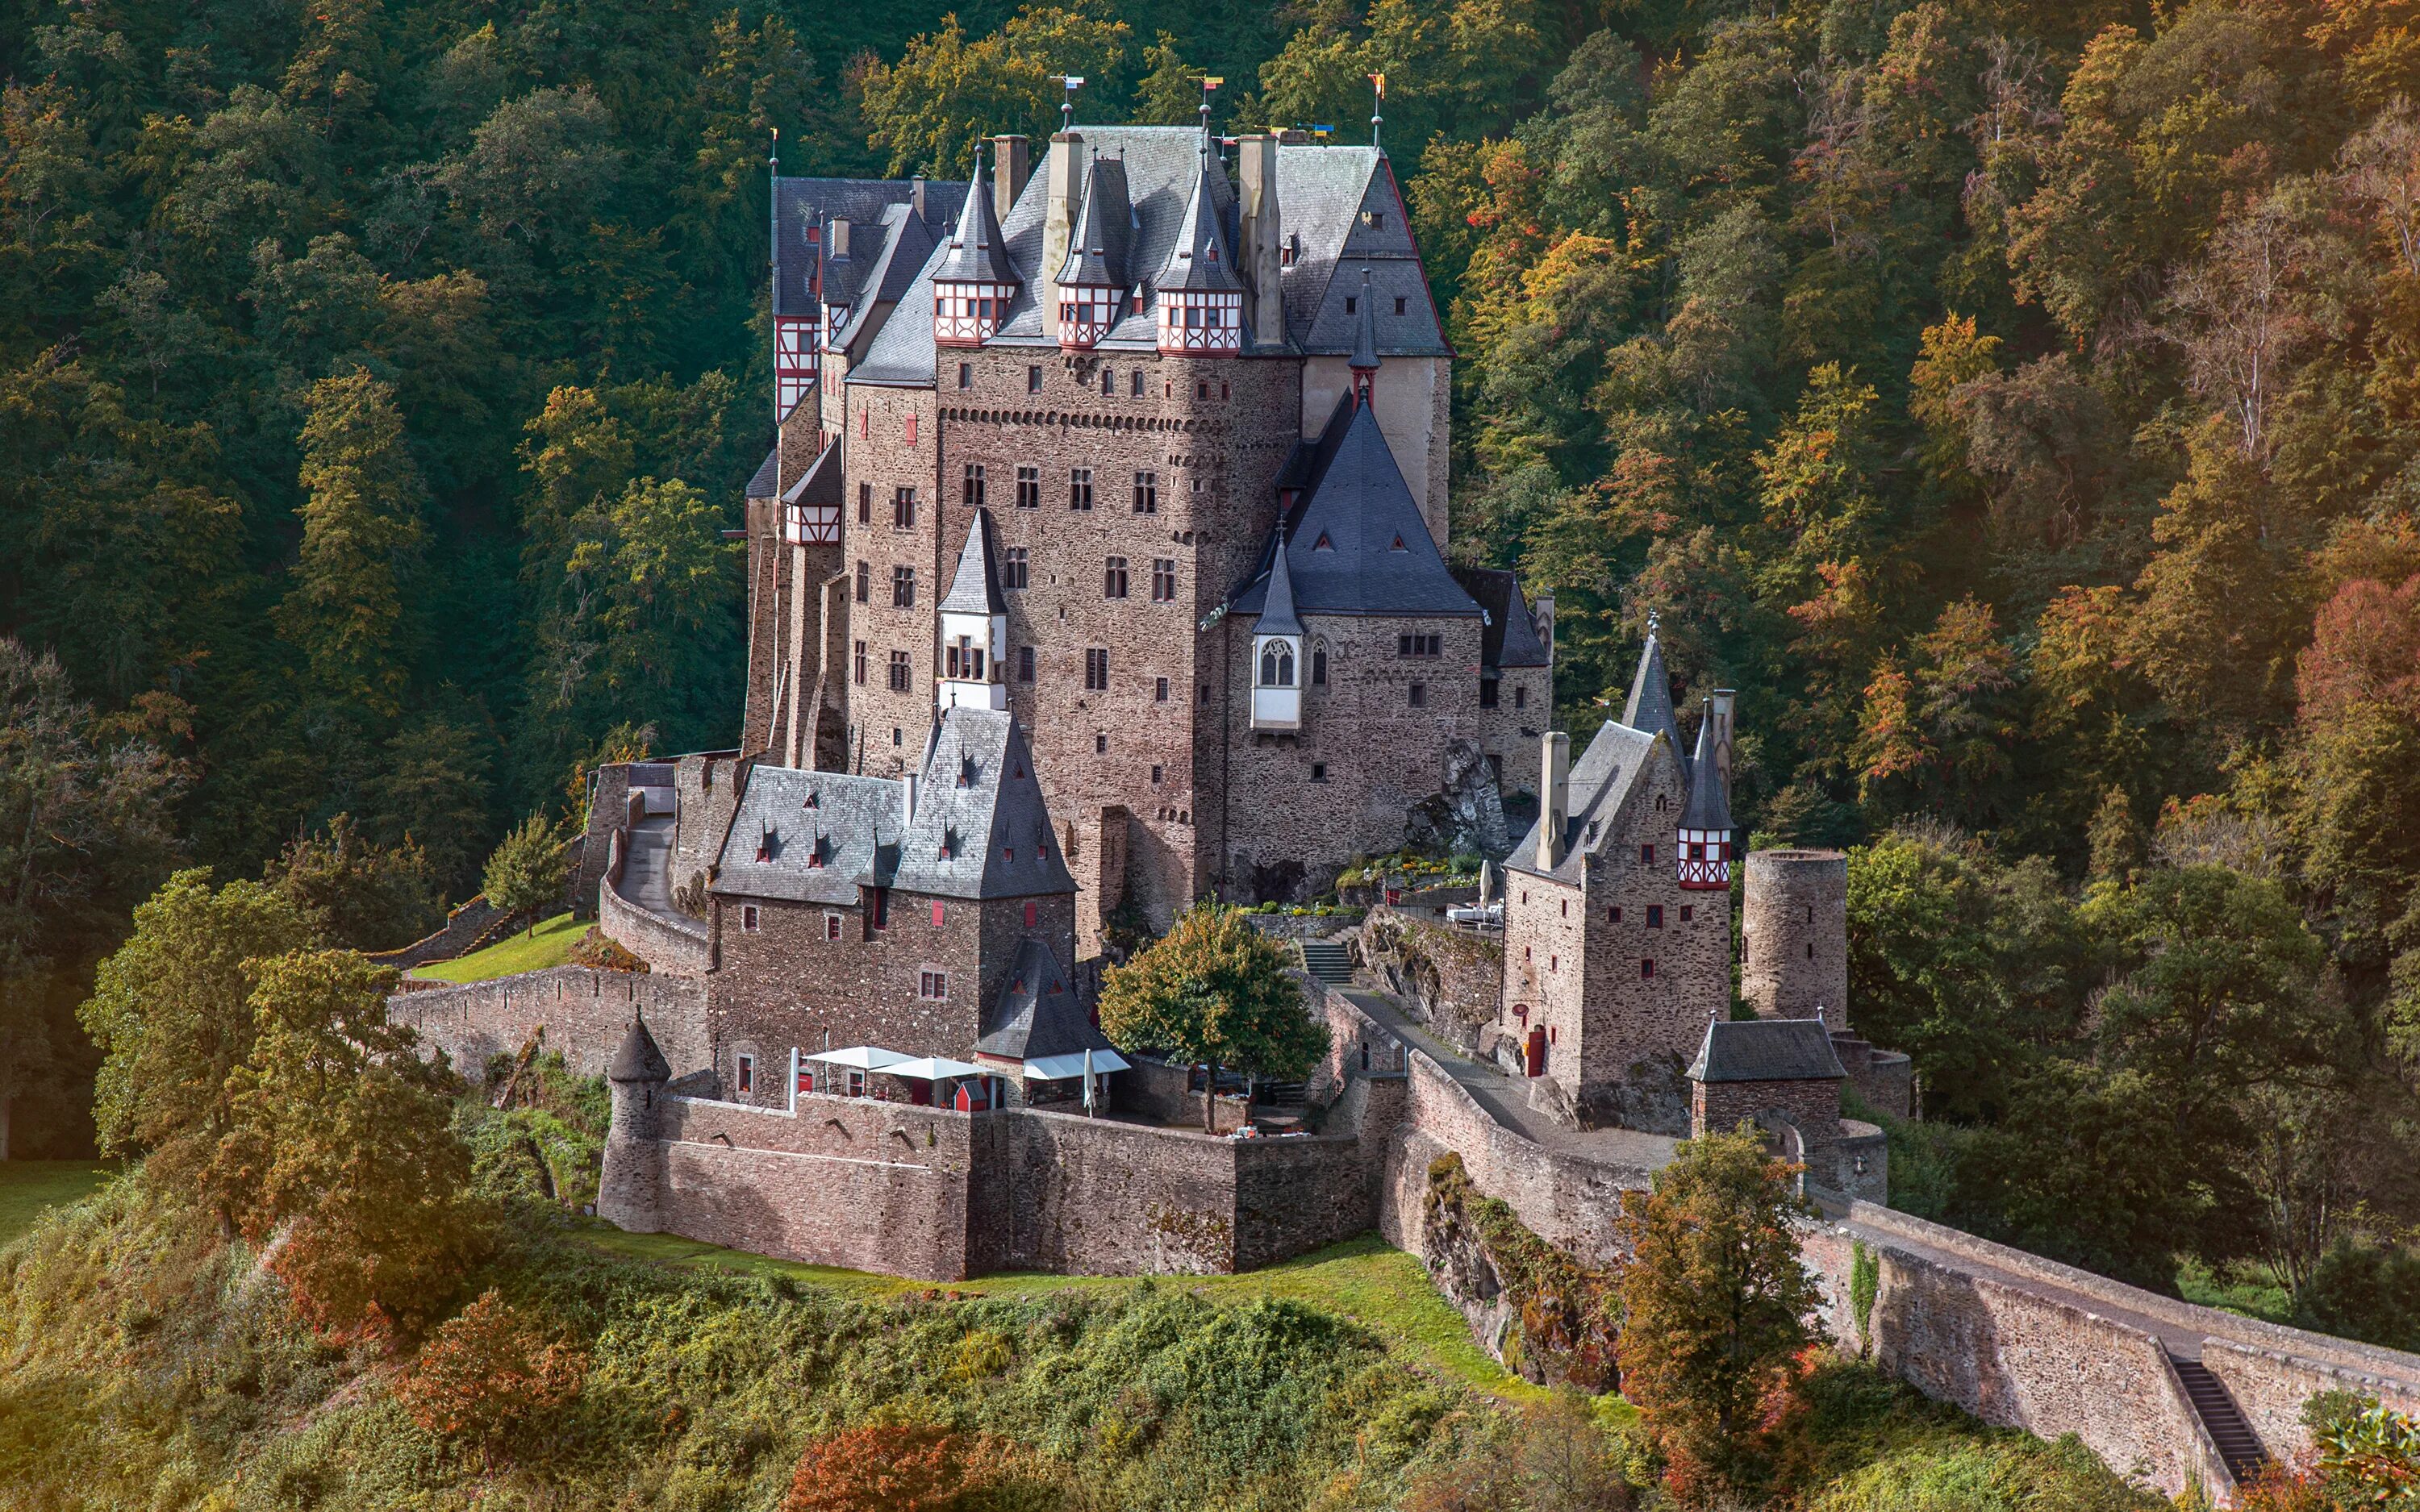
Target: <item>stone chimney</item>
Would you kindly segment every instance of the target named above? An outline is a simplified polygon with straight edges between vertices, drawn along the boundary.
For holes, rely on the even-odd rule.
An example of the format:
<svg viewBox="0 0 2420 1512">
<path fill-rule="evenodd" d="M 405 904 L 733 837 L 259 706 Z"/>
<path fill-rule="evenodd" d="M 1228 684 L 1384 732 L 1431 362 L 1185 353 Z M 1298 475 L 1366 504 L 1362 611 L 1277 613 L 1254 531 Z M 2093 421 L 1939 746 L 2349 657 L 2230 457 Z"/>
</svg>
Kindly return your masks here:
<svg viewBox="0 0 2420 1512">
<path fill-rule="evenodd" d="M 928 221 L 927 207 L 927 179 L 920 172 L 911 178 L 911 204 L 914 216 L 920 221 Z"/>
<path fill-rule="evenodd" d="M 1562 732 L 1547 732 L 1542 738 L 1541 793 L 1542 800 L 1536 865 L 1543 871 L 1553 871 L 1564 857 L 1564 837 L 1568 823 L 1569 772 L 1569 735 Z"/>
<path fill-rule="evenodd" d="M 1238 141 L 1240 233 L 1242 245 L 1238 255 L 1251 292 L 1248 308 L 1256 349 L 1272 350 L 1284 347 L 1285 330 L 1281 285 L 1280 220 L 1278 188 L 1278 138 L 1273 132 L 1241 136 Z"/>
<path fill-rule="evenodd" d="M 846 259 L 850 255 L 850 222 L 844 218 L 836 218 L 830 223 L 830 255 L 832 260 Z"/>
<path fill-rule="evenodd" d="M 1035 294 L 1042 313 L 1044 332 L 1055 339 L 1059 332 L 1058 274 L 1066 258 L 1073 222 L 1078 210 L 1076 202 L 1082 189 L 1084 144 L 1080 133 L 1063 131 L 1051 138 L 1053 149 L 1049 157 L 1043 247 Z"/>
<path fill-rule="evenodd" d="M 1002 134 L 994 137 L 993 187 L 996 215 L 1004 223 L 1031 174 L 1029 139 L 1021 134 Z"/>
</svg>

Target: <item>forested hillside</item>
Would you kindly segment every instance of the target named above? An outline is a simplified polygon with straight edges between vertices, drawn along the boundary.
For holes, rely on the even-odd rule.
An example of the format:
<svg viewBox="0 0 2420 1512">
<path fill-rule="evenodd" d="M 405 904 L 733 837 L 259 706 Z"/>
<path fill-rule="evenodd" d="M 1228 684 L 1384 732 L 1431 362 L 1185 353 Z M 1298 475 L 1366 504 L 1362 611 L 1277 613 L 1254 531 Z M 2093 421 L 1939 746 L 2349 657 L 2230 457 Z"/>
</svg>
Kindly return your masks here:
<svg viewBox="0 0 2420 1512">
<path fill-rule="evenodd" d="M 0 631 L 12 636 L 0 759 L 0 1026 L 22 1145 L 81 1141 L 92 1056 L 71 1013 L 132 904 L 178 862 L 370 876 L 352 944 L 393 945 L 467 893 L 508 824 L 566 809 L 579 769 L 602 753 L 719 745 L 737 719 L 739 582 L 721 531 L 769 431 L 761 308 L 767 158 L 777 126 L 784 172 L 963 172 L 981 133 L 1050 129 L 1063 72 L 1082 72 L 1087 118 L 1188 121 L 1212 70 L 1220 126 L 1319 125 L 1365 140 L 1372 72 L 1388 75 L 1387 131 L 1457 345 L 1455 554 L 1519 570 L 1557 599 L 1561 713 L 1582 739 L 1619 694 L 1652 612 L 1683 690 L 1741 689 L 1743 820 L 1764 837 L 1852 845 L 1860 1027 L 1917 1056 L 1931 1123 L 1900 1133 L 1899 1187 L 1921 1209 L 2162 1285 L 2179 1247 L 2217 1272 L 2243 1260 L 2306 1312 L 2333 1295 L 2400 1296 L 2340 1325 L 2420 1343 L 2420 1266 L 2391 1250 L 2420 1211 L 2412 1105 L 2420 1071 L 2420 537 L 2412 517 L 2420 378 L 2420 46 L 2398 1 L 1719 5 L 1376 0 L 1368 6 L 849 8 L 27 0 L 0 15 Z"/>
</svg>

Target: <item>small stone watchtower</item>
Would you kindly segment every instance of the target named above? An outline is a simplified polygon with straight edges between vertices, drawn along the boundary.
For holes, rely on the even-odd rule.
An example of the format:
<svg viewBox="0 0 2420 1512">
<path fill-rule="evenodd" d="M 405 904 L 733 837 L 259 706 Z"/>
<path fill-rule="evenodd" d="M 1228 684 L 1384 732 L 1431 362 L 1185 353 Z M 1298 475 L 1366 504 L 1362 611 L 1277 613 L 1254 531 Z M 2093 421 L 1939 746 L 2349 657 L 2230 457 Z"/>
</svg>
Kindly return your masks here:
<svg viewBox="0 0 2420 1512">
<path fill-rule="evenodd" d="M 666 1178 L 664 1155 L 659 1140 L 661 1106 L 671 1076 L 670 1068 L 641 1016 L 634 1018 L 608 1070 L 612 1104 L 597 1204 L 597 1215 L 629 1232 L 656 1232 L 661 1228 L 660 1211 Z"/>
<path fill-rule="evenodd" d="M 1846 924 L 1847 861 L 1840 851 L 1767 848 L 1748 856 L 1744 903 L 1742 995 L 1761 1019 L 1820 1019 L 1836 1034 L 1849 1031 Z"/>
</svg>

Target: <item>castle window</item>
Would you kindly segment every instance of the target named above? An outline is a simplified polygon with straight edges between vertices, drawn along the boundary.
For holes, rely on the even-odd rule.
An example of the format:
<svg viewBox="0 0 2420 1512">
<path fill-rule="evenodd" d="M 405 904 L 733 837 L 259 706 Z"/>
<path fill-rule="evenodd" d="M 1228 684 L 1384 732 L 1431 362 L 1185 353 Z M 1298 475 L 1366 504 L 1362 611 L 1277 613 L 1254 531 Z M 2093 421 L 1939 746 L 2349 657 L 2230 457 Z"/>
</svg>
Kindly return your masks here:
<svg viewBox="0 0 2420 1512">
<path fill-rule="evenodd" d="M 1295 687 L 1295 654 L 1292 642 L 1281 639 L 1272 640 L 1264 648 L 1260 658 L 1259 687 L 1285 688 Z"/>
<path fill-rule="evenodd" d="M 867 642 L 861 640 L 853 642 L 853 678 L 856 686 L 865 686 L 867 679 Z"/>
<path fill-rule="evenodd" d="M 898 564 L 893 567 L 892 591 L 892 603 L 894 607 L 913 608 L 915 600 L 915 568 L 911 565 Z"/>
<path fill-rule="evenodd" d="M 1658 930 L 1664 926 L 1663 905 L 1650 904 L 1646 910 L 1646 927 L 1652 930 Z"/>
<path fill-rule="evenodd" d="M 901 486 L 894 489 L 893 513 L 894 529 L 913 529 L 916 523 L 916 490 L 910 486 Z"/>
<path fill-rule="evenodd" d="M 1559 1026 L 1550 1024 L 1547 1027 L 1549 1045 L 1559 1043 Z"/>
<path fill-rule="evenodd" d="M 890 653 L 888 667 L 888 687 L 893 692 L 907 692 L 912 688 L 912 661 L 908 652 L 902 650 L 895 650 Z M 900 743 L 894 736 L 894 746 Z"/>
<path fill-rule="evenodd" d="M 1415 708 L 1426 707 L 1426 687 L 1423 681 L 1415 680 L 1408 684 L 1408 705 Z"/>
<path fill-rule="evenodd" d="M 1022 547 L 1005 548 L 1003 565 L 1004 588 L 1011 591 L 1019 591 L 1028 589 L 1030 579 L 1029 548 Z"/>
<path fill-rule="evenodd" d="M 1357 313 L 1357 297 L 1348 296 L 1345 301 L 1345 314 L 1353 315 Z"/>
<path fill-rule="evenodd" d="M 1326 768 L 1325 763 L 1312 763 L 1311 769 L 1311 780 L 1314 782 L 1324 782 L 1327 779 L 1326 775 Z"/>
<path fill-rule="evenodd" d="M 1023 926 L 1030 930 L 1037 927 L 1038 914 L 1038 906 L 1035 902 L 1029 900 L 1023 903 Z"/>
<path fill-rule="evenodd" d="M 1231 388 L 1229 382 L 1222 380 L 1219 386 L 1219 396 L 1223 401 L 1231 396 Z"/>
<path fill-rule="evenodd" d="M 1436 657 L 1441 656 L 1442 644 L 1441 635 L 1428 634 L 1404 634 L 1399 636 L 1399 656 L 1405 657 Z"/>
<path fill-rule="evenodd" d="M 857 563 L 856 574 L 855 596 L 858 603 L 868 603 L 870 598 L 870 563 L 861 560 Z"/>
<path fill-rule="evenodd" d="M 970 507 L 985 506 L 986 496 L 986 485 L 985 469 L 982 464 L 966 464 L 963 472 L 962 502 Z"/>
<path fill-rule="evenodd" d="M 1314 649 L 1311 657 L 1311 684 L 1315 687 L 1326 687 L 1327 682 L 1327 652 L 1324 649 Z"/>
<path fill-rule="evenodd" d="M 1805 947 L 1806 958 L 1811 961 L 1814 957 L 1814 945 L 1809 941 Z"/>
<path fill-rule="evenodd" d="M 753 1078 L 754 1061 L 752 1056 L 741 1055 L 737 1057 L 737 1080 L 738 1093 L 747 1094 L 753 1090 Z"/>
<path fill-rule="evenodd" d="M 931 908 L 932 926 L 936 928 L 945 927 L 945 905 L 942 900 L 936 899 L 932 902 Z M 949 849 L 945 841 L 941 853 L 946 856 Z"/>
<path fill-rule="evenodd" d="M 861 482 L 859 488 L 858 522 L 861 525 L 871 525 L 871 502 L 873 485 L 867 482 Z"/>
<path fill-rule="evenodd" d="M 1156 514 L 1157 501 L 1156 474 L 1153 471 L 1137 471 L 1133 478 L 1132 511 L 1137 514 Z"/>
<path fill-rule="evenodd" d="M 1096 754 L 1106 755 L 1108 751 L 1108 741 L 1106 733 L 1096 733 L 1095 747 Z"/>
<path fill-rule="evenodd" d="M 1130 374 L 1130 396 L 1140 397 L 1144 396 L 1144 374 L 1138 368 Z"/>
<path fill-rule="evenodd" d="M 1569 908 L 1569 900 L 1565 899 L 1560 901 L 1560 917 L 1568 918 Z"/>
<path fill-rule="evenodd" d="M 1399 316 L 1405 315 L 1407 311 L 1407 299 L 1404 296 L 1397 296 L 1394 300 L 1394 314 Z"/>
<path fill-rule="evenodd" d="M 1655 804 L 1656 811 L 1660 813 L 1666 811 L 1668 804 L 1668 795 L 1660 794 L 1656 795 Z"/>
<path fill-rule="evenodd" d="M 1620 924 L 1623 918 L 1623 908 L 1619 905 L 1614 905 L 1608 908 L 1608 922 Z"/>
<path fill-rule="evenodd" d="M 1516 709 L 1525 709 L 1527 704 L 1527 686 L 1516 685 L 1514 691 L 1514 705 Z"/>
<path fill-rule="evenodd" d="M 1199 380 L 1197 384 L 1197 399 L 1206 400 L 1209 395 L 1209 386 L 1207 380 Z"/>
<path fill-rule="evenodd" d="M 1375 231 L 1384 229 L 1386 218 L 1384 211 L 1375 209 L 1364 209 L 1359 216 L 1364 228 Z"/>
<path fill-rule="evenodd" d="M 1680 906 L 1680 921 L 1684 924 L 1694 921 L 1694 905 L 1684 904 Z"/>
<path fill-rule="evenodd" d="M 1211 686 L 1206 683 L 1200 685 L 1199 697 L 1199 702 L 1206 707 L 1213 702 L 1213 693 Z"/>
<path fill-rule="evenodd" d="M 1040 490 L 1038 467 L 1019 466 L 1016 473 L 1016 503 L 1017 508 L 1039 508 Z"/>
<path fill-rule="evenodd" d="M 920 972 L 919 994 L 920 999 L 934 1001 L 947 1000 L 947 972 L 927 969 Z"/>
<path fill-rule="evenodd" d="M 1152 785 L 1156 786 L 1161 783 L 1163 777 L 1163 767 L 1159 764 L 1154 764 L 1150 769 L 1150 780 Z"/>
<path fill-rule="evenodd" d="M 888 928 L 888 889 L 883 887 L 871 888 L 871 926 L 876 929 Z"/>
<path fill-rule="evenodd" d="M 1176 562 L 1172 559 L 1153 559 L 1152 598 L 1156 602 L 1173 602 L 1176 597 Z"/>
<path fill-rule="evenodd" d="M 1807 905 L 1805 913 L 1805 921 L 1810 925 L 1813 923 L 1811 905 Z"/>
<path fill-rule="evenodd" d="M 829 942 L 840 941 L 842 929 L 842 916 L 836 913 L 827 913 L 824 917 L 825 939 Z"/>
<path fill-rule="evenodd" d="M 1155 682 L 1154 702 L 1162 703 L 1170 702 L 1171 681 L 1165 677 L 1157 677 Z"/>
<path fill-rule="evenodd" d="M 1088 512 L 1092 510 L 1094 501 L 1092 470 L 1088 468 L 1075 468 L 1070 471 L 1069 506 L 1072 511 Z"/>
<path fill-rule="evenodd" d="M 972 377 L 971 364 L 968 363 L 960 363 L 957 366 L 957 387 L 961 390 L 968 390 L 972 388 Z"/>
<path fill-rule="evenodd" d="M 1483 679 L 1480 686 L 1480 706 L 1483 708 L 1493 708 L 1499 705 L 1499 685 L 1496 679 Z"/>
<path fill-rule="evenodd" d="M 1559 972 L 1559 956 L 1550 954 L 1549 969 L 1551 974 Z"/>
<path fill-rule="evenodd" d="M 1107 648 L 1094 647 L 1086 649 L 1084 688 L 1089 691 L 1106 690 L 1109 686 L 1109 652 Z"/>
<path fill-rule="evenodd" d="M 1651 958 L 1642 958 L 1640 962 L 1640 976 L 1642 980 L 1654 978 L 1655 970 L 1655 962 Z"/>
<path fill-rule="evenodd" d="M 1100 374 L 1100 392 L 1103 396 L 1115 396 L 1115 387 L 1113 372 L 1105 367 Z"/>
<path fill-rule="evenodd" d="M 1019 647 L 1018 663 L 1018 682 L 1029 684 L 1034 682 L 1035 667 L 1035 648 L 1030 645 Z"/>
<path fill-rule="evenodd" d="M 1640 859 L 1642 864 L 1653 864 L 1656 860 L 1654 844 L 1641 844 L 1640 851 Z"/>
<path fill-rule="evenodd" d="M 1104 598 L 1123 599 L 1128 596 L 1128 571 L 1127 559 L 1121 556 L 1112 556 L 1106 559 L 1104 576 Z"/>
<path fill-rule="evenodd" d="M 753 905 L 744 905 L 741 910 L 741 922 L 743 933 L 756 933 L 760 926 L 758 906 Z"/>
<path fill-rule="evenodd" d="M 1043 388 L 1043 368 L 1037 364 L 1028 368 L 1028 393 L 1040 393 Z"/>
</svg>

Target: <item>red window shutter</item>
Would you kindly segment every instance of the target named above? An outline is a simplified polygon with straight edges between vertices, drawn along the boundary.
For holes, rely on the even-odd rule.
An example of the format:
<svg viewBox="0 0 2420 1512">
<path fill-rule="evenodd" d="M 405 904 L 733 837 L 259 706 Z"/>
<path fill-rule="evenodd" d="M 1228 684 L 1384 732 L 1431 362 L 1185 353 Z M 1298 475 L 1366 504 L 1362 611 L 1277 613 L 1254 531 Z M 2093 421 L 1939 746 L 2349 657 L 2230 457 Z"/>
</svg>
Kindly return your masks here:
<svg viewBox="0 0 2420 1512">
<path fill-rule="evenodd" d="M 1027 901 L 1023 908 L 1023 920 L 1025 928 L 1032 929 L 1037 926 L 1038 907 L 1034 902 Z"/>
<path fill-rule="evenodd" d="M 944 923 L 944 903 L 939 900 L 935 900 L 932 904 L 932 925 L 937 928 L 942 927 Z"/>
</svg>

